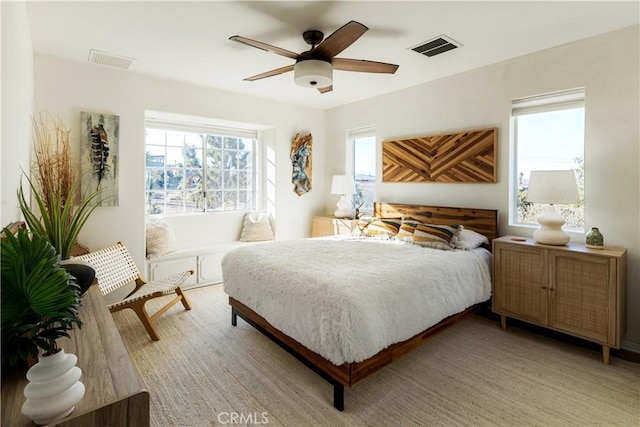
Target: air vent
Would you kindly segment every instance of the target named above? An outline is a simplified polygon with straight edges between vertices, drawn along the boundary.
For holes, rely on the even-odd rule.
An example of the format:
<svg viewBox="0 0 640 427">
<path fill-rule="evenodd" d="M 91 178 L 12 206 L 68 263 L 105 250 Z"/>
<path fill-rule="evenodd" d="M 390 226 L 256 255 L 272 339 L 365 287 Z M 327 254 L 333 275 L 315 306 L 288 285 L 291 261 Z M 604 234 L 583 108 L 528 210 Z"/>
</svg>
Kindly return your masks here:
<svg viewBox="0 0 640 427">
<path fill-rule="evenodd" d="M 128 70 L 131 65 L 135 59 L 122 56 L 99 51 L 91 49 L 89 55 L 88 61 L 91 63 L 113 67 Z"/>
<path fill-rule="evenodd" d="M 428 41 L 422 43 L 409 49 L 426 56 L 432 57 L 457 48 L 463 45 L 448 37 L 444 35 L 442 35 Z"/>
</svg>

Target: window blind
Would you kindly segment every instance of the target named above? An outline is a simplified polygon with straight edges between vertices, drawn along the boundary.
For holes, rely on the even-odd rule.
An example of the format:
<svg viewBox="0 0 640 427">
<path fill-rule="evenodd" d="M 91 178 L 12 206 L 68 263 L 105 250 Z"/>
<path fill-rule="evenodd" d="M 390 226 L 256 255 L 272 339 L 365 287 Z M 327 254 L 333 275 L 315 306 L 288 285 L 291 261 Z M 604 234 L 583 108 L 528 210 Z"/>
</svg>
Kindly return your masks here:
<svg viewBox="0 0 640 427">
<path fill-rule="evenodd" d="M 156 129 L 168 131 L 174 131 L 198 133 L 215 135 L 236 137 L 252 139 L 257 139 L 258 134 L 257 130 L 251 129 L 245 129 L 230 127 L 226 127 L 214 125 L 202 124 L 175 123 L 163 121 L 152 120 L 146 119 L 146 127 Z"/>
<path fill-rule="evenodd" d="M 517 99 L 512 101 L 512 115 L 515 116 L 534 113 L 584 107 L 585 92 L 584 88 L 578 88 L 565 91 L 557 92 L 530 97 Z"/>
<path fill-rule="evenodd" d="M 371 126 L 367 126 L 369 127 L 365 127 L 349 130 L 348 133 L 348 139 L 351 140 L 355 139 L 371 137 L 375 137 L 376 136 L 375 127 Z"/>
</svg>

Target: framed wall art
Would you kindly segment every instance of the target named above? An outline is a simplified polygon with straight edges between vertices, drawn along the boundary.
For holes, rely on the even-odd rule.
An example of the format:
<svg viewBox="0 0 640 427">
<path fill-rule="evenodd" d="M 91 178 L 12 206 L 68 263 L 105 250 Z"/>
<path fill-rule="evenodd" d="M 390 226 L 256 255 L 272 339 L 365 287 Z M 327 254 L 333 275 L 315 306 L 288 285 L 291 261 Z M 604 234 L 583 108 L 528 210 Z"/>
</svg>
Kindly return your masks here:
<svg viewBox="0 0 640 427">
<path fill-rule="evenodd" d="M 496 170 L 497 128 L 486 128 L 488 129 L 470 130 L 451 133 L 382 141 L 382 182 L 409 182 L 413 183 L 424 182 L 457 183 L 497 183 Z"/>
<path fill-rule="evenodd" d="M 298 132 L 293 140 L 290 157 L 292 162 L 292 182 L 294 185 L 293 191 L 300 197 L 310 191 L 312 187 L 312 135 L 301 136 Z"/>
<path fill-rule="evenodd" d="M 81 158 L 82 186 L 83 194 L 98 191 L 102 192 L 100 206 L 118 206 L 119 134 L 119 116 L 99 113 L 81 112 Z"/>
</svg>

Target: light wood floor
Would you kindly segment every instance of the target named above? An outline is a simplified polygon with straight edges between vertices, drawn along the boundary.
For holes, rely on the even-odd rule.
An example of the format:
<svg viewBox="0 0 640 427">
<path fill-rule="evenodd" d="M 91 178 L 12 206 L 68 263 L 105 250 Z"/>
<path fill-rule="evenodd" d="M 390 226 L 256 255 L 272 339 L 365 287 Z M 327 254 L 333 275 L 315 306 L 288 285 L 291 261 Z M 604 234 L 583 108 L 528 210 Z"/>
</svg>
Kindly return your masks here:
<svg viewBox="0 0 640 427">
<path fill-rule="evenodd" d="M 150 392 L 152 426 L 197 426 L 236 425 L 309 426 L 640 426 L 640 365 L 613 357 L 609 366 L 602 364 L 600 352 L 515 327 L 503 332 L 496 321 L 480 316 L 470 316 L 423 346 L 345 392 L 345 412 L 338 412 L 332 406 L 332 387 L 305 366 L 240 319 L 236 328 L 230 327 L 230 306 L 220 284 L 186 291 L 194 310 L 187 312 L 177 305 L 160 318 L 157 325 L 161 340 L 152 342 L 132 312 L 127 310 L 114 314 L 139 376 Z"/>
</svg>

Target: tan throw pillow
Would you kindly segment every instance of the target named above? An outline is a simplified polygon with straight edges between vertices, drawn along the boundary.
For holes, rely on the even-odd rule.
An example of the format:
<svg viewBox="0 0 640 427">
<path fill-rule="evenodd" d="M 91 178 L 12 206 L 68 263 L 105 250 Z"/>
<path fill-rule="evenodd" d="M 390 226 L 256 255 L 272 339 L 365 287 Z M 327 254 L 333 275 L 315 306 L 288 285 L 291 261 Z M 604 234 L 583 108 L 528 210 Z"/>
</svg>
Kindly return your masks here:
<svg viewBox="0 0 640 427">
<path fill-rule="evenodd" d="M 413 243 L 421 246 L 447 250 L 455 249 L 451 243 L 458 235 L 461 228 L 457 225 L 450 226 L 444 225 L 426 224 L 418 223 L 413 234 Z"/>
<path fill-rule="evenodd" d="M 354 234 L 357 232 L 359 236 L 366 237 L 383 237 L 392 238 L 397 234 L 401 224 L 401 218 L 378 218 L 374 217 L 372 218 L 366 218 L 360 219 L 357 225 L 357 229 L 354 229 Z"/>
<path fill-rule="evenodd" d="M 253 241 L 262 241 L 273 240 L 274 236 L 270 221 L 269 216 L 266 212 L 249 212 L 245 215 L 243 229 L 241 234 L 240 241 L 250 242 Z"/>
<path fill-rule="evenodd" d="M 415 230 L 418 225 L 423 223 L 419 221 L 409 219 L 407 220 L 403 220 L 400 228 L 396 236 L 396 240 L 398 240 L 413 243 L 413 237 Z"/>
<path fill-rule="evenodd" d="M 149 259 L 175 251 L 177 247 L 175 236 L 171 227 L 167 223 L 157 221 L 155 222 L 150 222 L 146 224 L 146 254 Z"/>
</svg>

